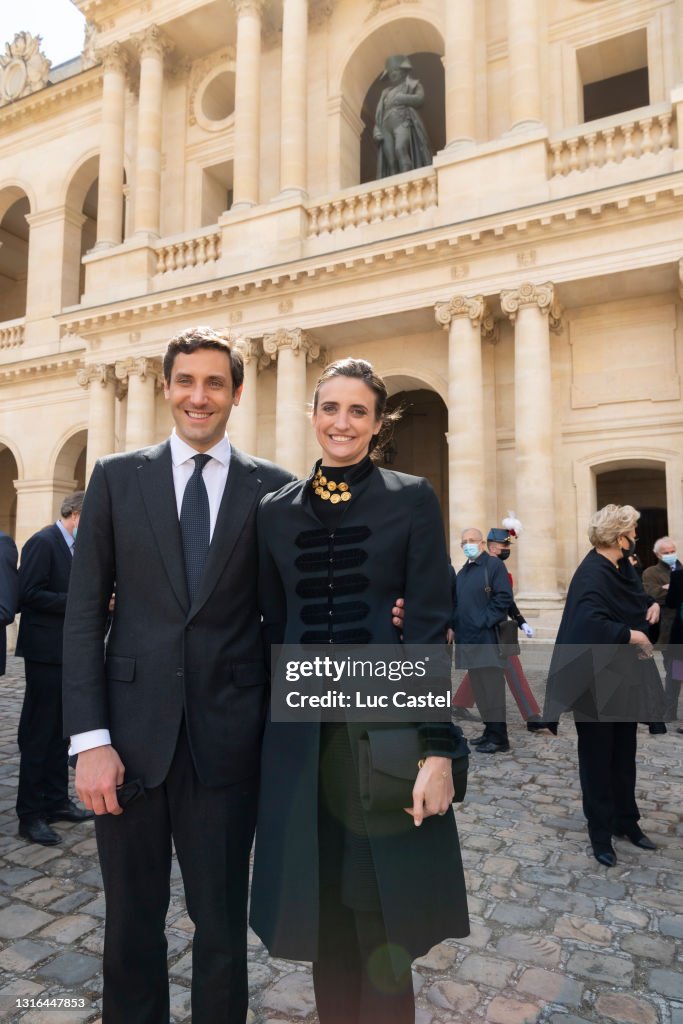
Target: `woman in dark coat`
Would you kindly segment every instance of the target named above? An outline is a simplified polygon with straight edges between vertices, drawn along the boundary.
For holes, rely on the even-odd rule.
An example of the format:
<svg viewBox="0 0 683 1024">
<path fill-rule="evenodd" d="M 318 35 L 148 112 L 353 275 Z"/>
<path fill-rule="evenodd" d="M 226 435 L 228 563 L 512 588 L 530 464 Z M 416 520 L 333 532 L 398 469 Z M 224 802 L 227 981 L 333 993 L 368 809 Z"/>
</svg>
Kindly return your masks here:
<svg viewBox="0 0 683 1024">
<path fill-rule="evenodd" d="M 265 730 L 250 922 L 273 956 L 311 961 L 320 1024 L 412 1024 L 414 1018 L 411 961 L 448 936 L 465 936 L 469 931 L 463 871 L 454 816 L 451 812 L 454 736 L 449 724 L 420 725 L 423 756 L 413 792 L 413 808 L 370 812 L 361 805 L 357 768 L 359 735 L 369 728 L 366 724 L 270 723 Z M 439 504 L 427 480 L 377 468 L 368 455 L 381 428 L 387 399 L 386 388 L 366 361 L 346 359 L 329 365 L 316 386 L 312 420 L 324 456 L 309 478 L 284 487 L 263 501 L 259 512 L 260 588 L 266 641 L 299 644 L 398 644 L 401 636 L 391 620 L 396 596 L 405 596 L 404 643 L 444 645 L 450 610 L 448 565 Z"/>
<path fill-rule="evenodd" d="M 640 515 L 632 506 L 607 505 L 591 517 L 588 535 L 593 548 L 576 570 L 569 588 L 550 667 L 544 721 L 555 721 L 563 711 L 573 710 L 578 737 L 579 770 L 584 809 L 594 856 L 602 865 L 613 866 L 617 861 L 611 838 L 624 836 L 641 849 L 654 850 L 655 846 L 638 825 L 640 816 L 635 797 L 637 722 L 660 720 L 663 692 L 647 633 L 649 626 L 658 620 L 659 608 L 646 594 L 629 558 L 635 549 L 636 525 Z"/>
</svg>

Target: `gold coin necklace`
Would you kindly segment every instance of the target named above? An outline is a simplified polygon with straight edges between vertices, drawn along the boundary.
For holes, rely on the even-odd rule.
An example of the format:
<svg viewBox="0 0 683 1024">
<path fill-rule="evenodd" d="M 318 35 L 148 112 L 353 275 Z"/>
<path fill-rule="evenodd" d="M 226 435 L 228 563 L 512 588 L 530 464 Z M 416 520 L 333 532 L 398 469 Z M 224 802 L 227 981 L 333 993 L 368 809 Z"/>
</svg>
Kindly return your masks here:
<svg viewBox="0 0 683 1024">
<path fill-rule="evenodd" d="M 333 504 L 350 501 L 352 496 L 347 483 L 343 481 L 338 483 L 333 480 L 328 480 L 322 471 L 319 467 L 310 485 L 314 491 L 322 500 L 329 501 Z"/>
</svg>

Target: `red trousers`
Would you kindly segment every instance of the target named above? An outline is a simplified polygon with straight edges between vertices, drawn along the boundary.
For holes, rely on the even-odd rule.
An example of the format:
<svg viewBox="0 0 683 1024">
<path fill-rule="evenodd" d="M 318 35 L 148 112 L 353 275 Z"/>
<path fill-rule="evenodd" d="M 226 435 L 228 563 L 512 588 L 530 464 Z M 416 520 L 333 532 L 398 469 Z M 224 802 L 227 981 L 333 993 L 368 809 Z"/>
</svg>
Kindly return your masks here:
<svg viewBox="0 0 683 1024">
<path fill-rule="evenodd" d="M 540 716 L 540 709 L 534 697 L 518 656 L 514 655 L 508 658 L 504 670 L 505 679 L 512 695 L 516 702 L 522 717 L 525 722 L 532 716 Z M 452 705 L 458 707 L 473 708 L 475 701 L 469 674 L 468 672 L 464 677 L 452 700 Z"/>
</svg>

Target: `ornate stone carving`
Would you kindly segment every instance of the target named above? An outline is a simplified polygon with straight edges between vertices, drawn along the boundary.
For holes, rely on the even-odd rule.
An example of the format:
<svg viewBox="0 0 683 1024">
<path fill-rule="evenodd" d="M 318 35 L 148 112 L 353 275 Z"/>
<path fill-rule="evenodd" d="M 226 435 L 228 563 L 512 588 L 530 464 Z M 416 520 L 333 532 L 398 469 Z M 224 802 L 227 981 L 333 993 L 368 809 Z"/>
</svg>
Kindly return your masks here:
<svg viewBox="0 0 683 1024">
<path fill-rule="evenodd" d="M 365 20 L 369 20 L 385 10 L 404 4 L 415 4 L 419 2 L 419 0 L 370 0 L 371 8 Z"/>
<path fill-rule="evenodd" d="M 243 358 L 245 366 L 254 361 L 261 361 L 263 354 L 260 341 L 258 339 L 247 336 L 241 336 L 234 340 L 233 345 L 241 354 Z"/>
<path fill-rule="evenodd" d="M 12 43 L 5 43 L 5 53 L 0 55 L 0 107 L 42 89 L 47 83 L 51 61 L 39 50 L 43 38 L 24 31 L 16 34 Z"/>
<path fill-rule="evenodd" d="M 148 378 L 154 378 L 155 382 L 155 386 L 160 387 L 162 379 L 162 370 L 160 358 L 143 357 L 128 357 L 123 360 L 117 361 L 114 368 L 116 377 L 119 382 L 126 383 L 131 375 L 139 376 L 142 381 Z"/>
<path fill-rule="evenodd" d="M 129 59 L 127 53 L 119 42 L 114 42 L 109 46 L 97 51 L 97 58 L 102 64 L 105 72 L 109 70 L 114 71 L 127 72 L 129 65 Z"/>
<path fill-rule="evenodd" d="M 114 366 L 104 363 L 91 364 L 77 370 L 76 376 L 77 382 L 83 388 L 88 389 L 91 384 L 99 384 L 103 388 L 115 382 Z"/>
<path fill-rule="evenodd" d="M 493 320 L 488 306 L 483 296 L 459 296 L 454 297 L 446 302 L 437 303 L 435 309 L 435 316 L 437 323 L 446 328 L 450 326 L 452 319 L 460 317 L 467 317 L 474 322 L 479 322 L 481 327 L 487 329 L 493 326 Z"/>
<path fill-rule="evenodd" d="M 550 329 L 558 333 L 561 329 L 561 308 L 556 298 L 554 285 L 550 282 L 539 285 L 526 282 L 517 289 L 501 290 L 501 307 L 504 313 L 514 322 L 520 307 L 537 305 L 543 314 L 549 317 Z"/>
<path fill-rule="evenodd" d="M 228 46 L 194 63 L 191 68 L 188 93 L 188 121 L 192 125 L 197 124 L 196 107 L 197 93 L 203 86 L 208 76 L 219 69 L 235 73 L 236 67 L 236 52 L 234 46 Z"/>
<path fill-rule="evenodd" d="M 265 334 L 263 338 L 263 345 L 264 357 L 269 357 L 271 361 L 276 361 L 280 348 L 290 348 L 296 355 L 303 354 L 309 364 L 313 362 L 320 356 L 320 346 L 314 341 L 312 337 L 300 328 L 294 329 L 281 329 L 273 333 Z"/>
<path fill-rule="evenodd" d="M 95 66 L 101 61 L 97 51 L 97 38 L 98 34 L 96 26 L 90 22 L 86 22 L 84 34 L 84 43 L 81 55 L 81 66 L 82 70 L 87 70 Z"/>
<path fill-rule="evenodd" d="M 263 14 L 266 0 L 230 0 L 231 5 L 239 16 L 245 13 L 252 13 L 259 16 Z"/>
<path fill-rule="evenodd" d="M 161 29 L 156 25 L 151 25 L 136 37 L 136 42 L 138 47 L 139 55 L 141 59 L 147 56 L 154 56 L 163 57 L 170 53 L 173 48 Z"/>
</svg>

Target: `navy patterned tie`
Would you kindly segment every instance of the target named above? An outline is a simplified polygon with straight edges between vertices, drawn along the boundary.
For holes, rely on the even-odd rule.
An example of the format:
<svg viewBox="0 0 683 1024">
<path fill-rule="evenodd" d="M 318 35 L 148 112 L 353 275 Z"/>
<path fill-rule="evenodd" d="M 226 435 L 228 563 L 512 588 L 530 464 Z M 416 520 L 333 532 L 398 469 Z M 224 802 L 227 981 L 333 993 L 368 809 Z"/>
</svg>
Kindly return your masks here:
<svg viewBox="0 0 683 1024">
<path fill-rule="evenodd" d="M 198 590 L 210 542 L 210 516 L 208 495 L 202 474 L 204 466 L 210 461 L 211 456 L 207 454 L 197 454 L 193 459 L 195 466 L 194 472 L 185 488 L 181 507 L 180 520 L 188 593 L 192 604 Z"/>
</svg>

